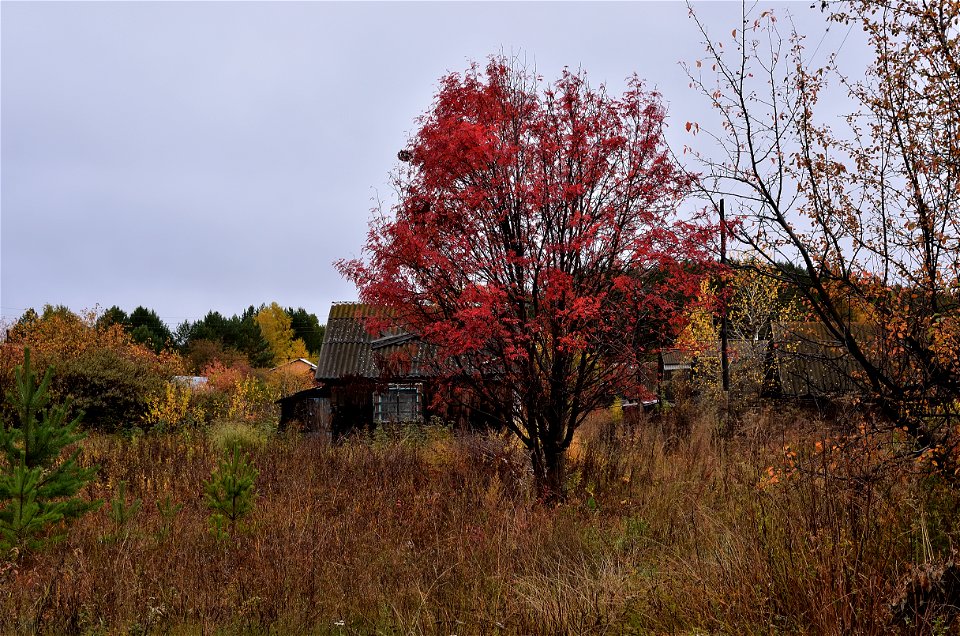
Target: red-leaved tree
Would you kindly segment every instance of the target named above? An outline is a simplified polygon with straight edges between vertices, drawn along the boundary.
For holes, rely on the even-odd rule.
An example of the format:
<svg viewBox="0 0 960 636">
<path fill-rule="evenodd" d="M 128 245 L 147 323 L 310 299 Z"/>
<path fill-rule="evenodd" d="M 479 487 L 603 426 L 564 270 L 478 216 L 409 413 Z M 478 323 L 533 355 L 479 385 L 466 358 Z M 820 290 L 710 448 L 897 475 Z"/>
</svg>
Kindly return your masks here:
<svg viewBox="0 0 960 636">
<path fill-rule="evenodd" d="M 677 205 L 692 183 L 667 152 L 663 137 L 665 111 L 657 93 L 645 91 L 636 76 L 619 99 L 588 85 L 584 74 L 565 71 L 553 85 L 502 58 L 492 58 L 484 69 L 474 64 L 464 73 L 444 76 L 432 108 L 418 120 L 419 129 L 402 152 L 396 182 L 400 197 L 391 214 L 376 212 L 361 259 L 338 261 L 339 271 L 358 285 L 362 301 L 389 308 L 389 316 L 415 330 L 429 346 L 437 375 L 466 386 L 488 415 L 515 433 L 529 449 L 540 496 L 550 500 L 562 495 L 564 453 L 587 413 L 609 405 L 613 396 L 642 394 L 642 364 L 673 336 L 681 318 L 677 307 L 695 294 L 702 273 L 709 228 L 678 220 Z"/>
</svg>

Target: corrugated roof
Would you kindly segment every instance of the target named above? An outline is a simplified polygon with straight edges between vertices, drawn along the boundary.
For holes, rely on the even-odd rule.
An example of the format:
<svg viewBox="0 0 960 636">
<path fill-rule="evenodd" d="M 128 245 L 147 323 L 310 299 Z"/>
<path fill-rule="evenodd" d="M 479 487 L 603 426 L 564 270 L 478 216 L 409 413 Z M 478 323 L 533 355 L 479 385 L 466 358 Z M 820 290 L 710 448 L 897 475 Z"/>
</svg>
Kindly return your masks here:
<svg viewBox="0 0 960 636">
<path fill-rule="evenodd" d="M 370 344 L 372 349 L 375 350 L 383 349 L 387 347 L 399 345 L 416 339 L 417 335 L 410 333 L 399 333 L 401 334 L 387 335 L 373 340 Z"/>
<path fill-rule="evenodd" d="M 334 380 L 349 376 L 358 376 L 378 379 L 384 375 L 382 367 L 388 361 L 403 357 L 409 357 L 409 371 L 403 377 L 421 377 L 425 374 L 423 370 L 423 348 L 416 340 L 416 336 L 398 327 L 392 327 L 375 336 L 370 334 L 365 323 L 370 317 L 382 317 L 386 310 L 361 303 L 335 303 L 331 308 L 325 329 L 325 333 L 315 376 L 317 380 Z"/>
<path fill-rule="evenodd" d="M 694 356 L 691 352 L 682 350 L 665 350 L 660 353 L 660 358 L 664 369 L 669 371 L 681 369 L 688 369 L 692 368 Z"/>
</svg>

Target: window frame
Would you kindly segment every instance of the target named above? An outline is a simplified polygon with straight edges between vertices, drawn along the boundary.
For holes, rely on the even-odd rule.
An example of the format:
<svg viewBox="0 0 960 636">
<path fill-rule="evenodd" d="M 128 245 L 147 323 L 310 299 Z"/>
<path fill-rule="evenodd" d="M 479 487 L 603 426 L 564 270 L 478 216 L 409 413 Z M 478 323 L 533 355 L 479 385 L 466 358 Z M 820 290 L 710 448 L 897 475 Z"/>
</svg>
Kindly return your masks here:
<svg viewBox="0 0 960 636">
<path fill-rule="evenodd" d="M 373 418 L 376 423 L 394 423 L 423 422 L 422 397 L 422 383 L 389 383 L 385 389 L 374 393 Z M 400 417 L 409 412 L 413 414 L 412 418 Z M 401 400 L 406 396 L 412 396 L 412 405 L 409 399 Z M 408 409 L 408 405 L 413 408 Z"/>
</svg>

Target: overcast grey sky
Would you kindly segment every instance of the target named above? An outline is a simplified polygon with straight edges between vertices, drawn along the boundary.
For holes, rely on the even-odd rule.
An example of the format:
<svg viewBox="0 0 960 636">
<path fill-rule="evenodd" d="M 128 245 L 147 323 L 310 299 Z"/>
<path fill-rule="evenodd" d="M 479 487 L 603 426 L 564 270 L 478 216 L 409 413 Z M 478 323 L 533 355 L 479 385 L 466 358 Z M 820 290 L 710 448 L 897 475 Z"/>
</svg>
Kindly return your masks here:
<svg viewBox="0 0 960 636">
<path fill-rule="evenodd" d="M 585 68 L 592 84 L 605 83 L 618 94 L 633 71 L 662 92 L 669 107 L 672 140 L 679 143 L 684 121 L 706 117 L 704 102 L 690 89 L 679 63 L 702 55 L 700 38 L 682 2 L 585 3 L 277 3 L 4 2 L 0 2 L 0 313 L 8 321 L 30 307 L 62 303 L 76 310 L 117 304 L 128 311 L 141 304 L 156 310 L 172 326 L 215 309 L 230 315 L 262 302 L 304 307 L 325 319 L 331 301 L 355 298 L 355 289 L 336 274 L 331 261 L 360 253 L 374 197 L 391 201 L 389 174 L 417 116 L 429 108 L 439 77 L 494 53 L 521 54 L 550 80 L 566 65 Z M 739 21 L 739 2 L 707 2 L 695 5 L 712 30 L 727 34 Z M 805 2 L 761 4 L 795 15 L 802 28 L 820 37 L 824 16 Z"/>
</svg>

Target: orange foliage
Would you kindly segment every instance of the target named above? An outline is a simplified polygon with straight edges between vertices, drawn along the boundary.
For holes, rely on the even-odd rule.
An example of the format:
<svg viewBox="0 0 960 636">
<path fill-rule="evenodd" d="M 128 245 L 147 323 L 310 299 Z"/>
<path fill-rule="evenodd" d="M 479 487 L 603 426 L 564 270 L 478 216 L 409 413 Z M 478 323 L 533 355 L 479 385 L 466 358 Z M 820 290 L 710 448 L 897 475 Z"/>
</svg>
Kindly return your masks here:
<svg viewBox="0 0 960 636">
<path fill-rule="evenodd" d="M 30 348 L 33 358 L 40 368 L 50 365 L 76 359 L 89 352 L 105 349 L 113 351 L 129 359 L 148 363 L 158 372 L 163 372 L 171 375 L 183 372 L 183 362 L 179 354 L 169 351 L 158 353 L 134 341 L 119 323 L 106 326 L 96 324 L 100 313 L 96 310 L 84 310 L 80 314 L 47 309 L 41 317 L 30 310 L 9 330 L 7 344 L 11 354 L 3 356 L 3 364 L 21 364 L 23 348 Z"/>
<path fill-rule="evenodd" d="M 227 365 L 219 360 L 214 360 L 206 365 L 201 371 L 201 375 L 208 378 L 208 386 L 214 390 L 224 392 L 229 392 L 240 382 L 252 374 L 252 370 L 248 363 L 244 362 L 236 362 L 231 365 Z"/>
</svg>

